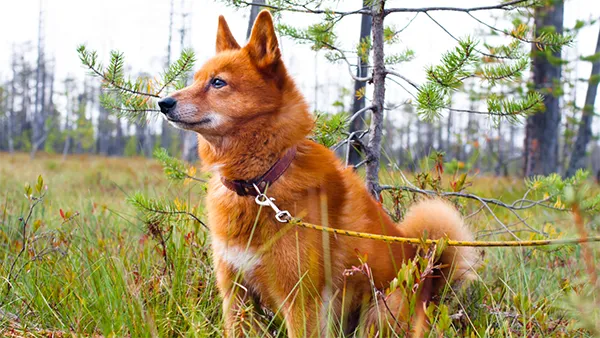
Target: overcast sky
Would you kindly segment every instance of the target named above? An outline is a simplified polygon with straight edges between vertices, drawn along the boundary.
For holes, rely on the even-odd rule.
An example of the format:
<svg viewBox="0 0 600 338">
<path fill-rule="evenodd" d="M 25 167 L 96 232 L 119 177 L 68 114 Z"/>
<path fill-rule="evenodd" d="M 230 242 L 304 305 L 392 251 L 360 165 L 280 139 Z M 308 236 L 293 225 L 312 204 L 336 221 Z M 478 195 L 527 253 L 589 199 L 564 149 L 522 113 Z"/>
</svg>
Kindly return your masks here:
<svg viewBox="0 0 600 338">
<path fill-rule="evenodd" d="M 82 78 L 87 73 L 81 66 L 76 53 L 76 46 L 84 42 L 90 49 L 97 50 L 101 59 L 107 60 L 110 50 L 116 49 L 125 53 L 127 65 L 135 72 L 158 73 L 164 65 L 168 41 L 170 0 L 22 0 L 16 1 L 0 0 L 0 13 L 4 13 L 0 25 L 0 81 L 6 80 L 9 76 L 12 47 L 31 41 L 31 58 L 35 57 L 40 2 L 43 8 L 44 29 L 43 38 L 47 56 L 54 59 L 58 89 L 62 86 L 61 81 L 68 76 Z M 176 57 L 180 48 L 180 28 L 185 25 L 186 32 L 184 44 L 193 48 L 197 54 L 198 66 L 213 54 L 218 15 L 224 14 L 234 34 L 240 43 L 245 40 L 249 9 L 238 10 L 225 6 L 222 1 L 206 0 L 174 0 L 176 5 L 173 32 L 173 50 Z M 322 52 L 317 54 L 305 45 L 298 45 L 284 38 L 280 43 L 288 68 L 314 108 L 325 108 L 337 99 L 340 87 L 352 88 L 352 82 L 343 64 L 333 65 L 324 58 Z M 424 78 L 424 67 L 438 63 L 441 54 L 457 44 L 425 15 L 419 15 L 409 27 L 400 36 L 400 43 L 387 51 L 410 48 L 416 51 L 416 60 L 396 68 L 404 75 L 421 84 Z M 481 26 L 464 14 L 452 12 L 435 12 L 430 14 L 457 37 L 476 35 Z M 567 2 L 565 13 L 565 26 L 573 26 L 576 19 L 600 18 L 600 0 L 573 0 Z M 593 53 L 598 32 L 598 24 L 582 31 L 573 47 L 564 51 L 571 58 L 579 54 L 588 55 Z M 342 21 L 336 32 L 345 49 L 352 49 L 356 43 L 360 28 L 359 16 L 351 16 Z M 425 0 L 417 2 L 419 7 L 446 5 L 465 7 L 496 4 L 496 1 L 482 0 L 438 1 Z M 285 22 L 301 27 L 316 21 L 308 14 L 288 14 L 281 17 Z M 401 102 L 411 96 L 396 85 L 390 83 L 387 97 L 390 102 Z M 401 28 L 412 18 L 413 14 L 393 14 L 386 19 L 386 23 Z M 362 0 L 338 0 L 338 10 L 359 8 Z M 578 77 L 588 77 L 592 65 L 585 63 L 577 68 Z M 408 6 L 408 1 L 388 0 L 388 7 Z M 578 103 L 582 104 L 585 86 L 579 93 Z M 184 22 L 181 13 L 189 13 Z M 486 13 L 475 14 L 486 19 Z"/>
</svg>

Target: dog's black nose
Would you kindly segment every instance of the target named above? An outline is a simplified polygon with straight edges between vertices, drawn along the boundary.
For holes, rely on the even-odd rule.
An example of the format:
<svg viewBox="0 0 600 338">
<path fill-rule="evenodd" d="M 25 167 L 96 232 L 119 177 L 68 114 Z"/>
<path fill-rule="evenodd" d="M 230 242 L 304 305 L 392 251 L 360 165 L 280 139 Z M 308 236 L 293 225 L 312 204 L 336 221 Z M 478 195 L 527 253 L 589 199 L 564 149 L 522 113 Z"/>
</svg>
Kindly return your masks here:
<svg viewBox="0 0 600 338">
<path fill-rule="evenodd" d="M 158 104 L 162 113 L 166 114 L 172 109 L 176 106 L 177 100 L 171 97 L 166 97 L 158 101 Z"/>
</svg>

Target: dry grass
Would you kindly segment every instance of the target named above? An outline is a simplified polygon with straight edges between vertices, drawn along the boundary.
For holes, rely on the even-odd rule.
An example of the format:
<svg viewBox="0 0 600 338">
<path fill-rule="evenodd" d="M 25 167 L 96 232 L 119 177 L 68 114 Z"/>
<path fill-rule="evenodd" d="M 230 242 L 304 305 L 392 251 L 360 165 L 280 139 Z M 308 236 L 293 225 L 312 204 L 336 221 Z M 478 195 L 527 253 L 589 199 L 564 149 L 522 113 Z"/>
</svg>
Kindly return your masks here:
<svg viewBox="0 0 600 338">
<path fill-rule="evenodd" d="M 211 268 L 208 235 L 197 223 L 178 216 L 161 227 L 170 229 L 165 235 L 165 250 L 147 232 L 147 227 L 134 209 L 124 202 L 127 196 L 139 191 L 149 196 L 175 200 L 204 219 L 202 204 L 203 188 L 197 183 L 183 185 L 167 182 L 157 161 L 140 158 L 107 158 L 84 155 L 70 157 L 63 162 L 60 156 L 40 155 L 32 162 L 26 154 L 0 155 L 0 336 L 129 336 L 133 337 L 164 336 L 212 337 L 221 335 L 220 301 Z M 479 278 L 468 286 L 447 290 L 439 306 L 431 308 L 432 336 L 462 336 L 485 337 L 512 336 L 543 337 L 592 337 L 600 319 L 597 288 L 591 286 L 580 248 L 575 246 L 547 248 L 502 248 L 485 250 L 482 254 L 482 268 L 477 271 Z M 576 235 L 572 214 L 534 208 L 521 214 L 529 223 L 555 237 L 570 237 Z M 520 198 L 525 190 L 522 178 L 479 177 L 468 192 L 509 201 Z M 16 260 L 17 272 L 8 280 L 9 269 L 23 245 L 19 217 L 27 214 L 29 202 L 22 193 L 25 183 L 34 184 L 40 173 L 49 189 L 43 201 L 33 212 L 29 223 L 26 254 Z M 489 235 L 488 230 L 498 228 L 497 221 L 474 201 L 455 200 L 479 236 Z M 498 219 L 511 226 L 516 220 L 513 215 L 499 207 L 492 207 Z M 598 234 L 596 223 L 588 215 L 582 223 L 590 234 Z M 600 256 L 598 244 L 590 244 L 590 252 L 597 263 Z M 165 269 L 164 252 L 170 257 L 173 269 Z M 284 337 L 283 329 L 277 326 L 269 332 Z M 390 172 L 384 179 L 393 183 L 399 176 Z M 485 239 L 509 238 L 505 231 Z M 539 236 L 522 231 L 517 233 L 524 239 Z M 384 201 L 393 210 L 392 200 L 388 195 Z M 74 216 L 62 218 L 60 209 Z M 411 202 L 405 195 L 400 201 L 404 205 Z"/>
</svg>

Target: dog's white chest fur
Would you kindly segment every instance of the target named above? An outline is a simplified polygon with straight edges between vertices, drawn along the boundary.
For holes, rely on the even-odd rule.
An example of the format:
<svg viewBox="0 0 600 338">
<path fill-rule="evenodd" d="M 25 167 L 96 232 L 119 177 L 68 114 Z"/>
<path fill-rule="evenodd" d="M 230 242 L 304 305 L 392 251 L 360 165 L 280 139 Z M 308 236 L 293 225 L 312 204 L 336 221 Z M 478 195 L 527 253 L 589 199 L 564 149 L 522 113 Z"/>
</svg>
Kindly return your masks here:
<svg viewBox="0 0 600 338">
<path fill-rule="evenodd" d="M 213 251 L 220 260 L 228 264 L 236 270 L 239 270 L 245 273 L 251 273 L 260 263 L 260 256 L 252 249 L 245 246 L 233 245 L 229 243 L 225 242 L 218 238 L 213 237 L 212 242 Z"/>
</svg>

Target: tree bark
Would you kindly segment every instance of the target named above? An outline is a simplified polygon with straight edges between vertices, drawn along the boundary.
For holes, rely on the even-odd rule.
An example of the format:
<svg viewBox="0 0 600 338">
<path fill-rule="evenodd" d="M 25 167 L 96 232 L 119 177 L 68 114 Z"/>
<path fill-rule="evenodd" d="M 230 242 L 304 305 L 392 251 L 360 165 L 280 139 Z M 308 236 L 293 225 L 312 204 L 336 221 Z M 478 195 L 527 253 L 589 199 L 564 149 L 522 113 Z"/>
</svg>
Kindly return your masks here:
<svg viewBox="0 0 600 338">
<path fill-rule="evenodd" d="M 109 152 L 110 155 L 121 156 L 124 154 L 125 141 L 124 136 L 123 126 L 123 122 L 122 118 L 118 117 L 117 117 L 115 125 L 116 125 L 116 133 L 112 143 L 112 148 Z"/>
<path fill-rule="evenodd" d="M 185 161 L 192 162 L 196 161 L 198 158 L 198 144 L 197 133 L 184 131 L 183 142 L 183 149 L 182 156 Z"/>
<path fill-rule="evenodd" d="M 99 154 L 105 156 L 109 154 L 110 143 L 111 125 L 109 118 L 109 111 L 101 105 L 98 105 L 98 114 L 97 137 L 97 149 Z"/>
<path fill-rule="evenodd" d="M 8 100 L 7 119 L 7 132 L 8 152 L 12 154 L 14 151 L 14 139 L 13 141 L 14 130 L 13 125 L 15 117 L 15 108 L 16 86 L 17 71 L 16 68 L 16 56 L 13 51 L 12 70 L 12 77 L 10 85 L 9 93 L 10 97 Z"/>
<path fill-rule="evenodd" d="M 600 81 L 600 59 L 596 59 L 593 63 L 587 89 L 583 111 L 582 120 L 579 127 L 566 175 L 569 176 L 573 176 L 578 169 L 585 168 L 585 155 L 587 147 L 592 137 L 592 129 L 591 129 L 594 112 L 594 106 L 597 94 L 599 79 Z M 600 30 L 599 33 L 595 53 L 596 55 L 600 55 Z"/>
<path fill-rule="evenodd" d="M 385 0 L 372 0 L 372 24 L 373 72 L 373 87 L 374 85 L 372 115 L 369 134 L 369 138 L 367 155 L 366 180 L 368 191 L 377 198 L 379 197 L 379 174 L 382 132 L 382 128 L 384 121 L 385 80 L 386 74 L 384 59 L 384 21 L 385 15 L 384 10 L 385 4 Z"/>
<path fill-rule="evenodd" d="M 174 7 L 174 0 L 171 0 L 170 3 L 169 26 L 168 42 L 167 49 L 167 56 L 165 68 L 169 67 L 171 63 L 172 51 L 173 25 Z M 172 140 L 172 133 L 174 132 L 169 124 L 165 118 L 163 117 L 161 127 L 161 134 L 160 141 L 161 147 L 166 149 L 170 149 L 170 145 Z"/>
<path fill-rule="evenodd" d="M 73 79 L 65 79 L 65 94 L 66 98 L 65 117 L 65 125 L 64 129 L 65 135 L 65 140 L 62 153 L 63 157 L 63 161 L 65 160 L 69 152 L 71 144 L 71 118 L 72 112 L 74 109 L 74 105 L 72 100 L 69 94 L 74 90 L 72 83 Z"/>
<path fill-rule="evenodd" d="M 446 133 L 447 133 L 446 137 L 445 148 L 443 149 L 446 153 L 446 158 L 449 160 L 453 158 L 455 158 L 455 156 L 453 152 L 452 138 L 453 130 L 453 112 L 449 110 L 448 115 L 446 129 Z M 472 114 L 469 114 L 469 119 L 470 119 Z"/>
<path fill-rule="evenodd" d="M 366 82 L 362 81 L 355 81 L 353 97 L 352 112 L 357 112 L 365 107 L 365 95 L 356 96 L 356 92 L 363 91 L 366 86 Z M 372 20 L 370 15 L 366 14 L 361 14 L 361 26 L 359 43 L 370 36 L 372 25 Z M 359 116 L 349 125 L 349 133 L 365 129 L 365 123 L 363 118 Z M 357 77 L 366 77 L 368 70 L 368 62 L 363 62 L 362 58 L 358 57 Z M 349 163 L 355 165 L 361 161 L 361 157 L 358 150 L 351 146 L 349 157 Z M 368 6 L 370 0 L 363 0 L 363 7 Z"/>
<path fill-rule="evenodd" d="M 19 126 L 15 135 L 23 136 L 27 135 L 31 136 L 32 122 L 30 118 L 31 101 L 30 84 L 30 78 L 32 71 L 27 64 L 23 56 L 21 56 L 21 63 L 22 69 L 20 73 L 20 81 L 22 98 L 21 103 L 21 110 L 18 118 Z M 25 137 L 22 137 L 19 143 L 22 151 L 23 150 L 27 149 L 27 145 L 25 142 Z"/>
<path fill-rule="evenodd" d="M 250 6 L 251 11 L 250 14 L 247 31 L 246 37 L 247 41 L 250 37 L 253 25 L 256 18 L 262 7 L 257 5 L 263 5 L 265 4 L 265 0 L 253 0 L 252 3 L 255 4 L 259 4 Z"/>
<path fill-rule="evenodd" d="M 495 175 L 500 177 L 502 170 L 505 160 L 505 155 L 503 149 L 502 143 L 503 139 L 502 135 L 503 133 L 502 128 L 503 124 L 502 121 L 499 121 L 498 126 L 497 133 L 498 137 L 497 144 L 497 161 L 495 169 Z"/>
<path fill-rule="evenodd" d="M 34 115 L 32 121 L 31 145 L 30 158 L 33 159 L 39 147 L 43 146 L 43 143 L 46 137 L 45 128 L 44 103 L 45 105 L 45 79 L 46 81 L 43 41 L 43 12 L 42 3 L 40 2 L 38 25 L 37 65 L 36 72 L 35 98 L 34 109 Z"/>
<path fill-rule="evenodd" d="M 539 51 L 534 43 L 532 47 L 533 61 L 533 78 L 535 89 L 545 93 L 544 101 L 545 111 L 528 117 L 526 127 L 524 176 L 547 175 L 558 171 L 559 139 L 558 135 L 561 116 L 559 102 L 555 87 L 561 80 L 562 68 L 560 64 L 552 64 L 548 59 L 543 51 Z M 564 4 L 562 0 L 556 0 L 552 5 L 535 9 L 535 27 L 538 32 L 547 26 L 555 26 L 555 33 L 562 34 L 563 26 Z M 552 53 L 555 58 L 561 58 L 561 51 Z"/>
<path fill-rule="evenodd" d="M 197 133 L 190 131 L 181 131 L 180 135 L 182 140 L 182 155 L 183 159 L 189 162 L 195 162 L 198 158 L 197 147 L 198 149 L 197 140 Z M 190 14 L 184 10 L 185 0 L 181 0 L 182 22 L 182 27 L 180 31 L 180 45 L 183 47 L 185 44 L 186 31 L 185 24 L 186 17 Z"/>
</svg>

